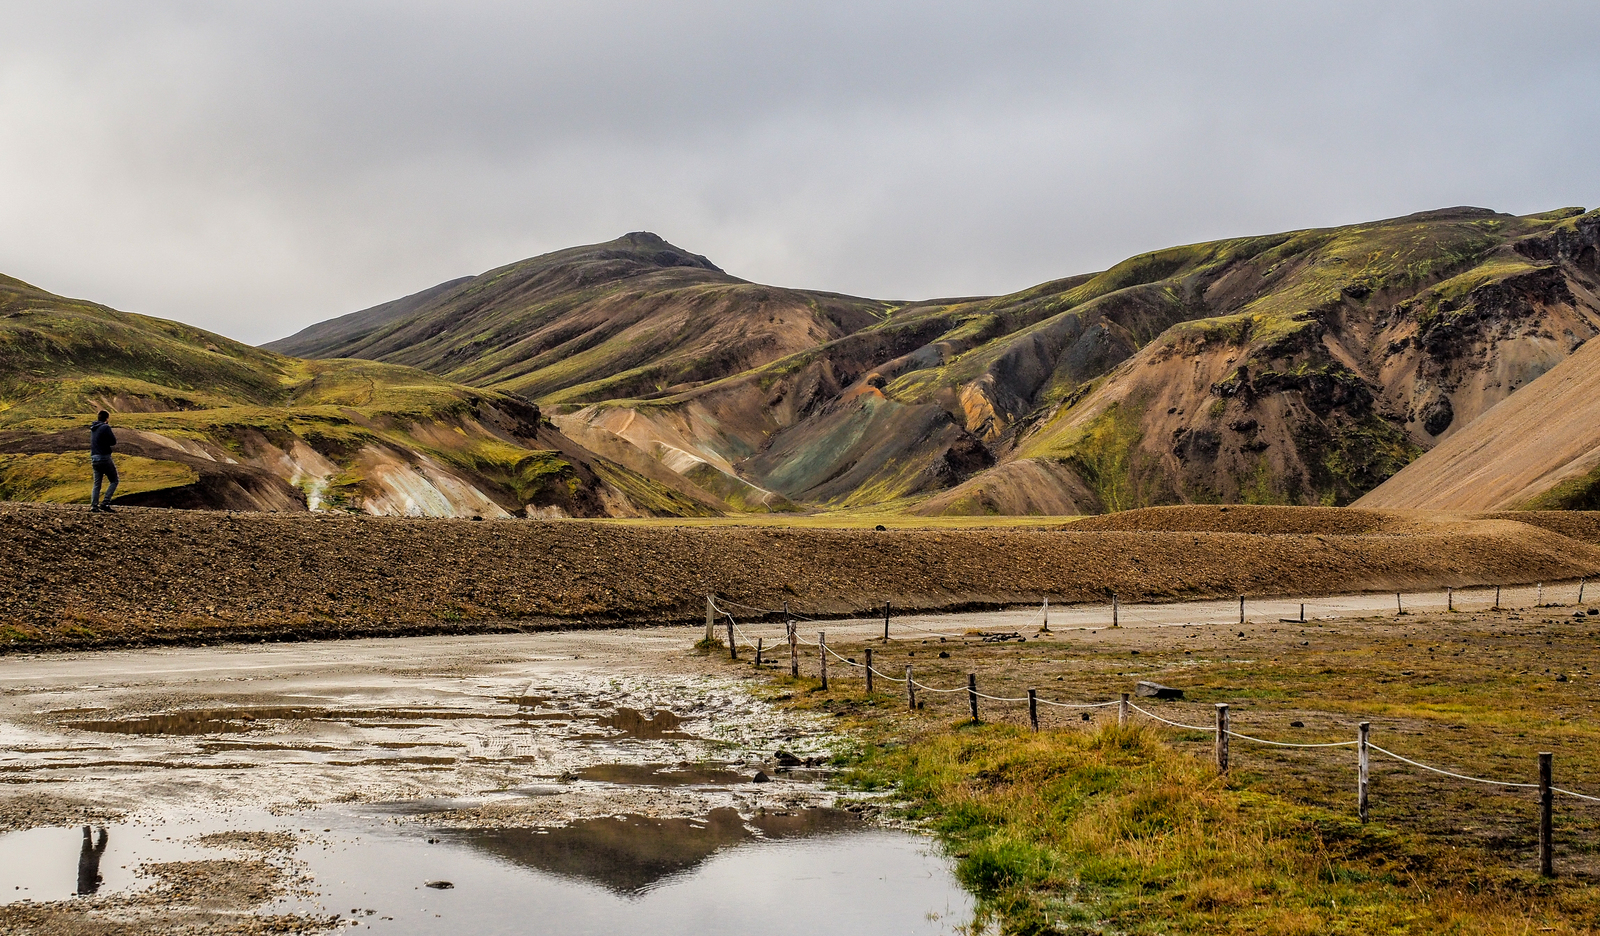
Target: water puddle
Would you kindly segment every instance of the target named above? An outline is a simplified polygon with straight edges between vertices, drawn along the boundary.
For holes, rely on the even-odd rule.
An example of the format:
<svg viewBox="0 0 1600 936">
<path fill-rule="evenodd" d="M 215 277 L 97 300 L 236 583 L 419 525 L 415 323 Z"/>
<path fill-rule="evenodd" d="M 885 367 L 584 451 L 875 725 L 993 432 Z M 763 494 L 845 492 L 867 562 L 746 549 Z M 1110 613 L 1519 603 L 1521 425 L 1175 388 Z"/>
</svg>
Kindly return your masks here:
<svg viewBox="0 0 1600 936">
<path fill-rule="evenodd" d="M 972 905 L 928 840 L 910 833 L 871 828 L 843 810 L 819 809 L 745 817 L 731 808 L 714 809 L 699 818 L 603 817 L 555 827 L 441 830 L 384 816 L 326 807 L 297 815 L 188 816 L 159 825 L 37 829 L 0 835 L 0 901 L 70 901 L 81 895 L 134 892 L 215 862 L 262 857 L 307 883 L 296 893 L 282 894 L 260 913 L 334 913 L 373 932 L 400 934 L 456 932 L 521 935 L 535 919 L 540 931 L 581 934 L 696 932 L 701 934 L 814 933 L 822 920 L 831 933 L 948 933 L 971 919 Z"/>
</svg>

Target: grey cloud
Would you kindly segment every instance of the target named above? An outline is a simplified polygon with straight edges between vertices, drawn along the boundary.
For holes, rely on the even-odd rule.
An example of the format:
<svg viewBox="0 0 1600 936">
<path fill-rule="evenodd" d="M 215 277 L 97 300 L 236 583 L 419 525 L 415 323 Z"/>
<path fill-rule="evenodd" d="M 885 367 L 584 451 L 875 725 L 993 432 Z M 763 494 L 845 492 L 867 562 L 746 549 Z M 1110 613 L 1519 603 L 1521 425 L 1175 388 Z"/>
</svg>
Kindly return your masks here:
<svg viewBox="0 0 1600 936">
<path fill-rule="evenodd" d="M 1465 202 L 1519 212 L 1600 201 L 1591 155 L 1600 139 L 1600 55 L 1585 38 L 1600 34 L 1600 14 L 1589 4 L 1392 3 L 1072 4 L 401 3 L 259 4 L 69 2 L 0 4 L 0 270 L 52 289 L 262 342 L 317 320 L 545 250 L 649 228 L 751 280 L 898 297 L 991 293 L 1104 266 L 1136 251 L 1212 237 L 1361 220 Z"/>
</svg>

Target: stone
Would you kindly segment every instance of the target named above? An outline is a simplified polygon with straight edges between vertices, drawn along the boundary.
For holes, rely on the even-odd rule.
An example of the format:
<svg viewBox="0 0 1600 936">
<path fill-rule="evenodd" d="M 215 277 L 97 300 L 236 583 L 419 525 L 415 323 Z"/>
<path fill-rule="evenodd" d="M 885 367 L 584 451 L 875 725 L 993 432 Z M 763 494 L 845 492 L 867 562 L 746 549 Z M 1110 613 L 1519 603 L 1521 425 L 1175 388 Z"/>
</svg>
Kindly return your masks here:
<svg viewBox="0 0 1600 936">
<path fill-rule="evenodd" d="M 452 882 L 444 880 L 426 881 L 425 886 L 429 888 L 442 890 L 447 889 L 453 889 L 454 886 Z"/>
<path fill-rule="evenodd" d="M 774 753 L 774 760 L 780 767 L 791 767 L 802 766 L 803 762 L 799 757 L 785 750 L 780 749 Z"/>
<path fill-rule="evenodd" d="M 752 778 L 751 782 L 759 784 L 771 782 L 771 778 L 764 772 L 758 770 Z"/>
<path fill-rule="evenodd" d="M 1150 681 L 1139 681 L 1135 687 L 1135 694 L 1140 697 L 1163 699 L 1184 699 L 1184 690 L 1166 686 Z"/>
</svg>

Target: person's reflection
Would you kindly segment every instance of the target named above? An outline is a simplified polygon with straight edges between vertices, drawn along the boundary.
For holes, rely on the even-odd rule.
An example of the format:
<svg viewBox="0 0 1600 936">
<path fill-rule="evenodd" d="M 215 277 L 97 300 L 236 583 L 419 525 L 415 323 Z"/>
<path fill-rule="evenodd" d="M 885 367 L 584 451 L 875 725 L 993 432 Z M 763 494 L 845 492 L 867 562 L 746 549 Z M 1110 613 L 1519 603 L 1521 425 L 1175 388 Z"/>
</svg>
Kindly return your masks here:
<svg viewBox="0 0 1600 936">
<path fill-rule="evenodd" d="M 99 868 L 102 856 L 107 846 L 108 832 L 103 826 L 98 831 L 98 839 L 92 838 L 90 826 L 84 826 L 82 830 L 83 836 L 78 868 L 77 894 L 86 895 L 95 893 L 100 887 L 102 880 Z"/>
</svg>

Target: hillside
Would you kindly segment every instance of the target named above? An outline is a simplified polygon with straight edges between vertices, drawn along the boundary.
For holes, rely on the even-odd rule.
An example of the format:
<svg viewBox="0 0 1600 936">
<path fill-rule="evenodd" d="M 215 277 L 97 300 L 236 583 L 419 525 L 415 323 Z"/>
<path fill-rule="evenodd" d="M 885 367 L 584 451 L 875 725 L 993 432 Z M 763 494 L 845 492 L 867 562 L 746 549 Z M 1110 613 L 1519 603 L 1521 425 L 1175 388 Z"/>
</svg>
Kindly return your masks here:
<svg viewBox="0 0 1600 936">
<path fill-rule="evenodd" d="M 648 234 L 535 258 L 433 293 L 314 328 L 277 345 L 316 355 L 353 355 L 418 366 L 457 381 L 530 394 L 566 429 L 638 467 L 650 460 L 737 508 L 871 508 L 938 514 L 1072 514 L 1180 503 L 1349 504 L 1563 361 L 1600 330 L 1600 213 L 1574 208 L 1520 217 L 1459 207 L 1367 224 L 1232 239 L 1144 253 L 1099 273 L 1072 276 L 1002 297 L 887 303 L 754 286 Z M 320 345 L 310 339 L 339 330 L 340 341 Z M 769 329 L 796 323 L 782 341 Z"/>
<path fill-rule="evenodd" d="M 123 478 L 119 504 L 288 511 L 335 507 L 379 514 L 442 516 L 714 514 L 725 505 L 670 472 L 650 478 L 586 450 L 554 429 L 533 404 L 511 393 L 465 387 L 413 368 L 365 361 L 304 361 L 251 347 L 181 324 L 60 297 L 14 279 L 0 276 L 0 500 L 88 502 L 87 427 L 97 409 L 113 411 Z"/>
<path fill-rule="evenodd" d="M 1349 503 L 1558 363 L 1600 329 L 1600 275 L 1595 262 L 1600 213 L 1572 209 L 1520 218 L 1477 209 L 1452 209 L 1376 223 L 1200 244 L 1140 255 L 1104 272 L 1052 282 L 1001 298 L 905 304 L 879 322 L 814 348 L 670 395 L 593 403 L 567 416 L 599 426 L 702 478 L 734 478 L 798 502 L 840 507 L 888 505 L 925 514 L 1095 513 L 1163 503 Z"/>
<path fill-rule="evenodd" d="M 266 346 L 282 353 L 319 358 L 356 357 L 414 366 L 465 384 L 492 386 L 549 401 L 583 401 L 656 395 L 747 369 L 845 335 L 881 319 L 889 304 L 827 294 L 759 286 L 728 275 L 703 257 L 685 252 L 650 233 L 634 233 L 604 244 L 573 248 L 533 258 L 318 325 Z"/>
<path fill-rule="evenodd" d="M 1600 510 L 1600 341 L 1589 341 L 1570 357 L 1425 454 L 1355 503 L 1361 507 L 1466 510 L 1500 510 L 1538 508 Z"/>
</svg>

